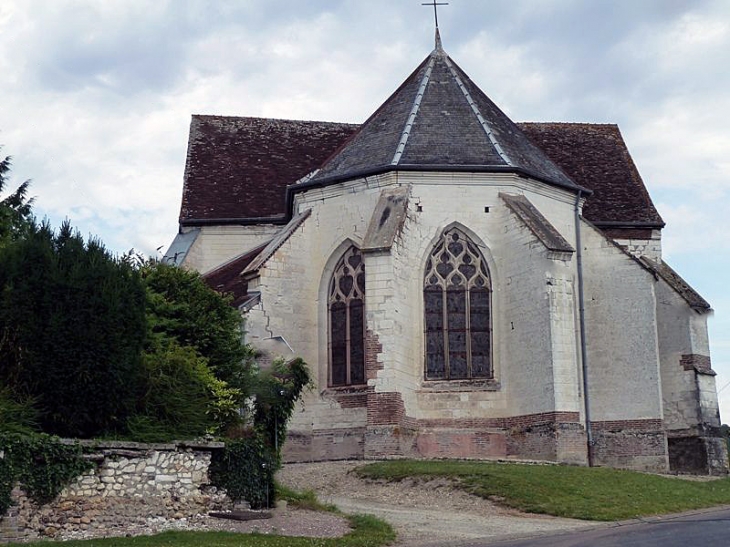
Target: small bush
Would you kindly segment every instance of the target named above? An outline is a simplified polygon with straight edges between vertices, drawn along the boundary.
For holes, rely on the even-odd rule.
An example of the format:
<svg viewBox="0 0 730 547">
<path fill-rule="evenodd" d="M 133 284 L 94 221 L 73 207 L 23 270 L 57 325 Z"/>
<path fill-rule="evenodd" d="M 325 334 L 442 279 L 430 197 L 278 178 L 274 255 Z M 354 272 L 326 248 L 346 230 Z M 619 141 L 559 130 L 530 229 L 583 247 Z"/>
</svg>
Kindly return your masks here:
<svg viewBox="0 0 730 547">
<path fill-rule="evenodd" d="M 261 435 L 252 431 L 249 436 L 240 439 L 228 441 L 224 449 L 213 454 L 209 472 L 211 483 L 216 486 L 225 489 L 231 499 L 235 501 L 247 500 L 253 509 L 272 507 L 275 500 L 275 491 L 274 474 L 276 470 L 276 456 L 270 447 L 266 445 Z"/>
</svg>

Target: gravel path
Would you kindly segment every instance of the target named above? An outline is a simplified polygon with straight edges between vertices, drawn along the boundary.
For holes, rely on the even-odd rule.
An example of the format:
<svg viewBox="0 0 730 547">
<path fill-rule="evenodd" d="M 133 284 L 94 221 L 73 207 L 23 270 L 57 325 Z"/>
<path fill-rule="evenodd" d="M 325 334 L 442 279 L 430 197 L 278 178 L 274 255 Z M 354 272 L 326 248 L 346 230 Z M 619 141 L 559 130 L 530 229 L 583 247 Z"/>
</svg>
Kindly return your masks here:
<svg viewBox="0 0 730 547">
<path fill-rule="evenodd" d="M 362 513 L 375 515 L 389 522 L 397 530 L 400 546 L 455 545 L 459 543 L 488 538 L 492 540 L 532 536 L 551 532 L 589 527 L 596 524 L 584 521 L 526 514 L 496 505 L 488 500 L 470 495 L 454 487 L 446 479 L 425 482 L 405 481 L 394 483 L 367 481 L 358 478 L 352 471 L 356 467 L 363 465 L 362 461 L 350 462 L 327 462 L 285 465 L 276 478 L 283 484 L 297 490 L 314 490 L 323 502 L 332 503 L 347 513 Z"/>
</svg>

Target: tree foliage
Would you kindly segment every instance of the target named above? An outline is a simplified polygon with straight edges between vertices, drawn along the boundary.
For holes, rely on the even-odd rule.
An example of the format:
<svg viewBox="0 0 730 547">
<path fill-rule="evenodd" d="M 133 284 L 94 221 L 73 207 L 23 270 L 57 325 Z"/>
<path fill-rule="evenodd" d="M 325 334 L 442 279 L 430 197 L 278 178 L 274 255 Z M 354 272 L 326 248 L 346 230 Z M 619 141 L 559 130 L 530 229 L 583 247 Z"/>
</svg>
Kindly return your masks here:
<svg viewBox="0 0 730 547">
<path fill-rule="evenodd" d="M 127 419 L 134 411 L 141 370 L 141 355 L 146 333 L 145 312 L 145 294 L 139 273 L 107 251 L 100 241 L 92 239 L 87 242 L 65 222 L 56 234 L 45 221 L 40 226 L 31 221 L 25 236 L 0 249 L 0 380 L 18 396 L 35 398 L 39 411 L 39 420 L 43 431 L 64 436 L 89 437 L 123 429 Z"/>
<path fill-rule="evenodd" d="M 26 230 L 32 219 L 32 208 L 33 198 L 28 198 L 27 194 L 30 183 L 31 182 L 27 180 L 11 193 L 0 200 L 0 246 L 3 246 L 7 241 L 15 239 Z M 0 161 L 0 195 L 4 192 L 8 181 L 7 178 L 11 165 L 11 158 L 8 156 Z"/>
<path fill-rule="evenodd" d="M 199 273 L 159 262 L 149 262 L 142 267 L 142 273 L 147 291 L 147 312 L 152 336 L 161 336 L 167 339 L 174 339 L 180 346 L 194 348 L 196 352 L 207 360 L 207 364 L 217 377 L 232 387 L 241 390 L 242 397 L 246 397 L 251 381 L 251 365 L 253 361 L 253 351 L 243 343 L 243 327 L 241 315 L 236 309 L 229 305 L 229 301 L 207 285 Z"/>
<path fill-rule="evenodd" d="M 208 433 L 223 434 L 242 420 L 238 410 L 243 407 L 251 385 L 253 353 L 243 342 L 242 319 L 238 311 L 231 307 L 226 299 L 209 287 L 198 273 L 155 261 L 150 261 L 142 264 L 141 273 L 146 287 L 148 330 L 144 361 L 145 365 L 145 392 L 141 398 L 140 416 L 131 423 L 130 432 L 134 437 L 152 437 L 166 430 L 166 436 L 193 437 Z"/>
<path fill-rule="evenodd" d="M 47 222 L 39 224 L 33 219 L 27 181 L 0 202 L 0 426 L 0 513 L 9 500 L 9 489 L 15 480 L 22 482 L 36 499 L 47 500 L 85 466 L 76 451 L 43 434 L 85 438 L 111 435 L 151 441 L 192 438 L 208 433 L 220 435 L 236 431 L 238 435 L 214 461 L 210 471 L 216 483 L 229 489 L 234 498 L 245 497 L 255 505 L 268 506 L 274 501 L 273 473 L 278 466 L 287 423 L 310 377 L 302 359 L 277 363 L 262 373 L 255 368 L 253 350 L 243 343 L 242 316 L 198 274 L 159 262 L 134 260 L 134 254 L 116 258 L 95 238 L 86 241 L 66 221 L 56 233 Z M 11 159 L 0 160 L 0 193 L 5 187 Z M 245 425 L 240 409 L 253 405 L 251 420 Z"/>
</svg>

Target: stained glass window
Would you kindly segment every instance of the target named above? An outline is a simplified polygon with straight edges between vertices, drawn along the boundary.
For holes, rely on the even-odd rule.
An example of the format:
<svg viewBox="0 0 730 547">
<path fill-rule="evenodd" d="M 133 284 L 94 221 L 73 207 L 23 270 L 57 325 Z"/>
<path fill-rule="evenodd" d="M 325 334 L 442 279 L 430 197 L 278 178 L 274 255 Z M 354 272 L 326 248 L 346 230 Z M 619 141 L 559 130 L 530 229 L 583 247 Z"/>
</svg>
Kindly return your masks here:
<svg viewBox="0 0 730 547">
<path fill-rule="evenodd" d="M 485 259 L 474 243 L 459 228 L 452 228 L 444 232 L 430 254 L 426 265 L 424 279 L 425 365 L 425 378 L 431 380 L 449 380 L 487 378 L 492 378 L 491 355 L 491 322 L 490 318 L 491 284 Z"/>
<path fill-rule="evenodd" d="M 365 383 L 364 337 L 365 333 L 364 301 L 365 289 L 365 270 L 361 253 L 356 247 L 350 247 L 337 264 L 330 283 L 328 298 L 330 369 L 330 386 L 360 385 Z"/>
</svg>

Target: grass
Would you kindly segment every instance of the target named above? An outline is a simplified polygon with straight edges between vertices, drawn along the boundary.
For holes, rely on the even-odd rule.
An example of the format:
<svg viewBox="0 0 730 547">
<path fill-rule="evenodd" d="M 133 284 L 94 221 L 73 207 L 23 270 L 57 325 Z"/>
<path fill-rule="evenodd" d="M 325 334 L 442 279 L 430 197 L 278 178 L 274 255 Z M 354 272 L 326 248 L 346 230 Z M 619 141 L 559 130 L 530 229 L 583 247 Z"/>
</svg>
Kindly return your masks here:
<svg viewBox="0 0 730 547">
<path fill-rule="evenodd" d="M 454 478 L 457 486 L 471 493 L 526 512 L 582 519 L 607 521 L 678 512 L 721 505 L 730 504 L 730 478 L 703 482 L 683 480 L 623 470 L 552 465 L 534 465 L 455 461 L 421 461 L 400 460 L 365 465 L 355 470 L 361 477 L 391 481 L 399 481 L 409 477 L 422 478 Z"/>
<path fill-rule="evenodd" d="M 349 518 L 353 531 L 341 538 L 329 539 L 279 536 L 259 534 L 241 534 L 226 532 L 189 532 L 171 531 L 151 536 L 143 536 L 70 541 L 62 542 L 63 547 L 197 547 L 201 546 L 212 547 L 379 547 L 391 543 L 396 538 L 392 528 L 384 522 L 369 516 L 350 516 Z M 49 547 L 49 541 L 18 544 L 8 544 L 18 547 Z"/>
<path fill-rule="evenodd" d="M 276 484 L 276 499 L 286 501 L 289 505 L 300 509 L 304 509 L 316 511 L 334 512 L 339 513 L 339 511 L 334 505 L 321 503 L 318 499 L 314 491 L 310 490 L 299 492 L 277 483 Z"/>
</svg>

